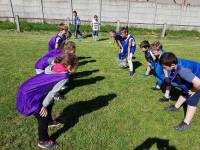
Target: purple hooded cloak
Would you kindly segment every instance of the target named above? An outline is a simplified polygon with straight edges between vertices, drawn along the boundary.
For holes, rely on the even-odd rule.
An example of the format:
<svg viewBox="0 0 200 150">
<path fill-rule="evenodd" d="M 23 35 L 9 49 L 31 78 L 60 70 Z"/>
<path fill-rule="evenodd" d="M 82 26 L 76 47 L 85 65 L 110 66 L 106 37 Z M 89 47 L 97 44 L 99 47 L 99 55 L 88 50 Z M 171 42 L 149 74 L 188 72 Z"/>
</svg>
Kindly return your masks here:
<svg viewBox="0 0 200 150">
<path fill-rule="evenodd" d="M 59 73 L 47 74 L 43 73 L 34 76 L 23 83 L 19 88 L 16 98 L 16 108 L 20 113 L 26 117 L 31 115 L 34 114 L 39 113 L 40 110 L 42 106 L 42 103 L 45 97 L 58 82 L 65 79 L 68 79 L 69 76 L 68 73 Z"/>
</svg>

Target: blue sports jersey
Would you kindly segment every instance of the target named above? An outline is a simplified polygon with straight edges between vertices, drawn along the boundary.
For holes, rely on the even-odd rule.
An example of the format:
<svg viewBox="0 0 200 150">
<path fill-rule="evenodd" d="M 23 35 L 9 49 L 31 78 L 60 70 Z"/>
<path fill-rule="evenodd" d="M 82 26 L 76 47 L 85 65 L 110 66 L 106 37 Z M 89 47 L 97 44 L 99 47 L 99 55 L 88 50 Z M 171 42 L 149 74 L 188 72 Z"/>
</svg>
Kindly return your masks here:
<svg viewBox="0 0 200 150">
<path fill-rule="evenodd" d="M 172 81 L 172 85 L 177 88 L 186 93 L 187 93 L 189 89 L 191 89 L 193 85 L 192 86 L 192 81 L 196 75 L 199 79 L 200 77 L 200 63 L 194 61 L 183 59 L 178 59 L 178 62 L 177 67 L 175 71 L 171 77 Z"/>
<path fill-rule="evenodd" d="M 129 41 L 132 40 L 133 40 L 132 43 L 132 45 L 130 49 L 130 53 L 134 54 L 136 47 L 136 45 L 134 37 L 132 35 L 128 35 L 127 39 L 126 39 L 122 42 L 123 52 L 121 52 L 125 55 L 128 55 L 128 49 Z"/>
<path fill-rule="evenodd" d="M 152 54 L 151 56 L 151 52 L 152 51 L 149 50 L 145 51 L 145 58 L 147 62 L 152 63 L 153 61 Z"/>
</svg>

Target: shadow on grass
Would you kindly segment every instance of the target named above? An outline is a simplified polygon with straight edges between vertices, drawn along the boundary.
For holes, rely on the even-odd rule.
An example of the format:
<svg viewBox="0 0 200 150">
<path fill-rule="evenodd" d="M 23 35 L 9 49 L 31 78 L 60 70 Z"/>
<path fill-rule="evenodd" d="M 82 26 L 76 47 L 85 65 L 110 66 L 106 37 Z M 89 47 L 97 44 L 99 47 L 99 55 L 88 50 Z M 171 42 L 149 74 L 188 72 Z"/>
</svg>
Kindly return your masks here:
<svg viewBox="0 0 200 150">
<path fill-rule="evenodd" d="M 88 59 L 92 57 L 88 56 L 90 57 L 81 56 L 77 58 L 80 60 L 84 59 Z"/>
<path fill-rule="evenodd" d="M 150 138 L 146 139 L 143 143 L 137 146 L 134 150 L 149 150 L 155 143 L 156 145 L 158 150 L 176 150 L 176 147 L 172 145 L 169 145 L 169 140 L 167 139 L 162 139 L 155 137 L 154 138 Z"/>
<path fill-rule="evenodd" d="M 102 38 L 98 39 L 98 41 L 104 41 L 110 39 L 108 38 Z"/>
<path fill-rule="evenodd" d="M 138 61 L 133 61 L 133 68 L 136 69 L 140 67 L 141 66 L 143 66 L 141 65 L 143 64 Z"/>
<path fill-rule="evenodd" d="M 99 71 L 99 69 L 94 69 L 96 70 L 86 71 L 78 72 L 71 74 L 70 78 L 72 79 L 79 78 L 91 75 L 91 74 Z"/>
<path fill-rule="evenodd" d="M 82 66 L 87 64 L 88 63 L 92 63 L 97 61 L 95 60 L 84 60 L 86 61 L 79 62 L 79 66 Z"/>
<path fill-rule="evenodd" d="M 93 99 L 87 101 L 83 101 L 77 102 L 65 108 L 64 109 L 60 115 L 56 120 L 57 120 L 65 125 L 50 136 L 54 140 L 56 140 L 60 135 L 64 133 L 69 129 L 73 127 L 74 125 L 78 123 L 80 117 L 98 110 L 108 105 L 109 103 L 109 101 L 113 100 L 113 99 L 118 96 L 114 93 L 113 93 L 102 96 L 99 96 Z"/>
<path fill-rule="evenodd" d="M 92 33 L 87 33 L 89 34 L 84 34 L 83 38 L 85 39 L 89 37 L 92 37 Z"/>
<path fill-rule="evenodd" d="M 95 76 L 97 77 L 93 77 L 88 79 L 82 79 L 74 80 L 70 80 L 69 89 L 70 90 L 74 89 L 75 87 L 79 87 L 91 84 L 93 84 L 102 80 L 106 78 L 102 76 Z"/>
</svg>

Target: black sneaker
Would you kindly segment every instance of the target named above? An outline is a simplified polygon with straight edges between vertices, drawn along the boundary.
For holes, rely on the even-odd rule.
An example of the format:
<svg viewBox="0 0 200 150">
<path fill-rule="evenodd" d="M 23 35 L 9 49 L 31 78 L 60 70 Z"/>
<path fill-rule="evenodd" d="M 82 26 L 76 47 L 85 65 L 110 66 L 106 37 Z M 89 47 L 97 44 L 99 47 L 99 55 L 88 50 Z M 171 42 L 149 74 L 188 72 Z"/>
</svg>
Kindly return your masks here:
<svg viewBox="0 0 200 150">
<path fill-rule="evenodd" d="M 49 122 L 48 126 L 49 128 L 58 127 L 62 124 L 54 120 L 50 122 Z"/>
<path fill-rule="evenodd" d="M 130 71 L 130 77 L 133 78 L 135 74 L 135 71 Z"/>
<path fill-rule="evenodd" d="M 183 131 L 188 129 L 190 126 L 191 125 L 189 125 L 183 121 L 184 122 L 182 122 L 178 125 L 175 127 L 175 130 L 179 131 Z"/>
<path fill-rule="evenodd" d="M 158 100 L 161 102 L 167 102 L 171 99 L 169 98 L 168 98 L 164 96 Z"/>
<path fill-rule="evenodd" d="M 160 90 L 160 87 L 156 87 L 158 86 L 156 85 L 150 88 L 153 90 Z"/>
<path fill-rule="evenodd" d="M 50 140 L 46 141 L 39 141 L 38 143 L 38 147 L 45 149 L 49 148 L 48 149 L 54 148 L 58 148 L 58 144 L 57 143 L 52 141 L 53 140 Z"/>
<path fill-rule="evenodd" d="M 170 105 L 172 106 L 164 107 L 165 112 L 166 111 L 178 111 L 178 110 L 174 105 Z"/>
</svg>

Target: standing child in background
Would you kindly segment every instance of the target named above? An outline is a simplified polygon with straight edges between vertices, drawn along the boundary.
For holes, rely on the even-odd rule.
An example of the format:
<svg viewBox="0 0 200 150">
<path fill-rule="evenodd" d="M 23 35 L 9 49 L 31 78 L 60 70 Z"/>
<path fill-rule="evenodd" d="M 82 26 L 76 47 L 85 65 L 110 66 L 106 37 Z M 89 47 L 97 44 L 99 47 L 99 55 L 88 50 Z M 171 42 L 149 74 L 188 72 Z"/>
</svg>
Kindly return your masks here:
<svg viewBox="0 0 200 150">
<path fill-rule="evenodd" d="M 145 76 L 149 76 L 152 69 L 153 69 L 153 65 L 152 64 L 154 59 L 155 61 L 155 57 L 150 50 L 149 51 L 150 46 L 149 42 L 146 40 L 145 40 L 141 42 L 140 47 L 141 51 L 145 53 L 145 57 L 147 64 L 146 72 L 144 74 Z"/>
<path fill-rule="evenodd" d="M 183 121 L 178 125 L 174 128 L 178 131 L 182 131 L 188 129 L 193 118 L 195 113 L 196 113 L 197 105 L 200 99 L 200 63 L 189 60 L 183 59 L 177 59 L 177 57 L 172 53 L 166 53 L 161 56 L 160 61 L 160 65 L 161 63 L 162 67 L 169 71 L 173 71 L 173 75 L 171 78 L 171 85 L 181 90 L 181 95 L 178 99 L 175 105 L 170 106 L 165 108 L 166 111 L 177 111 L 181 106 L 185 101 L 187 105 L 187 109 L 185 117 Z"/>
<path fill-rule="evenodd" d="M 81 22 L 79 16 L 78 16 L 76 11 L 73 11 L 74 19 L 74 30 L 75 38 L 79 38 L 79 36 L 82 37 L 82 34 L 79 29 L 80 27 Z"/>
<path fill-rule="evenodd" d="M 114 40 L 114 43 L 116 43 L 118 55 L 118 58 L 121 63 L 120 64 L 120 68 L 122 68 L 122 69 L 126 67 L 127 66 L 122 66 L 125 64 L 122 64 L 123 57 L 122 54 L 123 49 L 122 51 L 123 47 L 122 46 L 123 40 L 121 36 L 121 33 L 119 32 L 115 32 L 114 30 L 110 30 L 109 32 L 109 36 Z"/>
<path fill-rule="evenodd" d="M 97 41 L 98 36 L 100 27 L 100 23 L 98 19 L 98 16 L 96 15 L 94 15 L 94 17 L 91 23 L 92 31 L 92 35 L 94 40 Z"/>
<path fill-rule="evenodd" d="M 122 55 L 124 55 L 124 57 L 122 61 L 122 63 L 125 67 L 126 63 L 126 59 L 128 62 L 128 63 L 130 71 L 130 75 L 131 79 L 135 74 L 135 71 L 133 67 L 132 58 L 135 52 L 136 48 L 136 43 L 134 37 L 130 34 L 128 33 L 128 29 L 127 27 L 123 27 L 122 29 L 121 27 L 120 33 L 121 31 L 121 35 L 123 39 L 122 46 L 123 47 L 122 51 Z"/>
<path fill-rule="evenodd" d="M 61 45 L 63 42 L 64 41 L 66 40 L 66 34 L 68 31 L 68 26 L 63 23 L 60 23 L 58 27 L 58 29 L 59 33 L 52 37 L 49 42 L 48 47 L 48 51 L 50 51 L 56 48 L 60 49 Z"/>
<path fill-rule="evenodd" d="M 55 64 L 46 68 L 44 73 L 36 75 L 31 78 L 22 84 L 19 88 L 16 99 L 16 107 L 19 112 L 26 117 L 31 116 L 29 115 L 34 115 L 38 122 L 38 135 L 39 137 L 38 142 L 38 146 L 41 148 L 56 148 L 58 145 L 49 137 L 48 132 L 48 127 L 55 127 L 61 124 L 52 119 L 51 111 L 54 104 L 54 96 L 62 87 L 67 81 L 69 76 L 69 73 L 75 71 L 78 65 L 78 60 L 75 54 L 69 53 L 62 57 L 57 57 L 55 60 Z"/>
<path fill-rule="evenodd" d="M 55 49 L 48 52 L 35 63 L 35 68 L 36 74 L 38 74 L 43 73 L 46 67 L 50 65 L 53 61 L 55 57 L 65 55 L 63 54 L 68 52 L 72 53 L 75 53 L 76 49 L 76 46 L 74 42 L 70 41 L 66 42 L 64 41 L 61 46 L 60 49 L 56 48 Z"/>
</svg>

